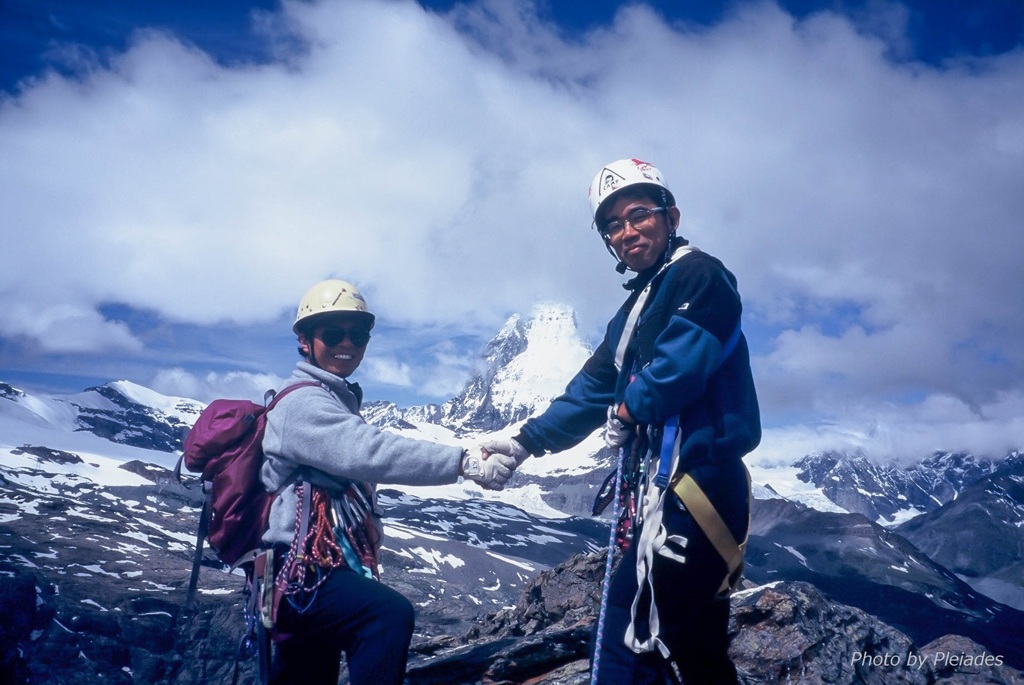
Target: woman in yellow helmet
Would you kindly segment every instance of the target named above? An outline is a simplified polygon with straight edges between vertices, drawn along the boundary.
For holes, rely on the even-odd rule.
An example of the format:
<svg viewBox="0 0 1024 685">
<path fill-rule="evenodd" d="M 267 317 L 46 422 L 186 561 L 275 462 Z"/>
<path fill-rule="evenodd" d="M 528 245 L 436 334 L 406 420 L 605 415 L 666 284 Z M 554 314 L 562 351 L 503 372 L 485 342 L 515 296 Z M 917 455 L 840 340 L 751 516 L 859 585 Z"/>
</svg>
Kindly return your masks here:
<svg viewBox="0 0 1024 685">
<path fill-rule="evenodd" d="M 410 601 L 378 580 L 377 557 L 382 530 L 376 503 L 376 484 L 435 485 L 453 483 L 463 476 L 488 489 L 501 489 L 516 466 L 513 458 L 483 460 L 463 448 L 407 438 L 367 424 L 359 414 L 362 395 L 358 385 L 348 380 L 363 360 L 375 320 L 358 288 L 344 280 L 327 280 L 316 284 L 302 297 L 293 327 L 302 359 L 285 385 L 306 384 L 282 398 L 268 416 L 263 444 L 266 457 L 261 475 L 266 490 L 279 493 L 271 508 L 269 529 L 263 539 L 278 560 L 274 584 L 280 598 L 275 629 L 278 642 L 271 667 L 271 683 L 337 684 L 341 654 L 346 655 L 352 685 L 397 685 L 403 681 L 415 614 Z"/>
</svg>

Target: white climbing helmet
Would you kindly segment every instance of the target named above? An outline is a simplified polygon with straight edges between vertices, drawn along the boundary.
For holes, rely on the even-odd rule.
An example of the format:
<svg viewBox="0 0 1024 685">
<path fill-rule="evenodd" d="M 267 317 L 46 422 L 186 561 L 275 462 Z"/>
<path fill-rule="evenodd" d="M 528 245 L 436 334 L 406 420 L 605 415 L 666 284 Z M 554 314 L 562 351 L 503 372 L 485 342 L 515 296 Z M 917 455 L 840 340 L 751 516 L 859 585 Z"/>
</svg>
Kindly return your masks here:
<svg viewBox="0 0 1024 685">
<path fill-rule="evenodd" d="M 603 204 L 619 191 L 631 186 L 643 184 L 661 189 L 665 206 L 675 206 L 674 197 L 667 186 L 659 169 L 650 163 L 633 158 L 619 160 L 606 165 L 595 177 L 590 186 L 588 194 L 592 218 L 596 221 Z"/>
<path fill-rule="evenodd" d="M 367 303 L 357 288 L 349 282 L 337 279 L 323 280 L 311 287 L 301 299 L 293 326 L 293 332 L 298 333 L 301 323 L 303 327 L 311 323 L 314 318 L 333 313 L 357 312 L 366 315 L 371 328 L 376 317 L 368 310 Z"/>
</svg>

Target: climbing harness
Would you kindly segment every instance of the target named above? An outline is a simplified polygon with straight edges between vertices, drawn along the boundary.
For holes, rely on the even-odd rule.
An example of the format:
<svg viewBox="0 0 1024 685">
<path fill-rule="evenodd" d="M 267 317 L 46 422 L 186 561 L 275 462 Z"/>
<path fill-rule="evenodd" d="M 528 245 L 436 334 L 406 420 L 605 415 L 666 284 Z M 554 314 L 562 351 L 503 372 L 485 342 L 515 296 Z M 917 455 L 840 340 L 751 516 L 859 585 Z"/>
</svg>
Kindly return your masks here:
<svg viewBox="0 0 1024 685">
<path fill-rule="evenodd" d="M 631 620 L 626 631 L 625 642 L 636 654 L 658 650 L 664 658 L 669 658 L 669 650 L 660 637 L 660 621 L 652 575 L 656 555 L 682 563 L 686 561 L 685 552 L 688 542 L 686 536 L 669 535 L 663 521 L 666 498 L 674 494 L 724 561 L 727 571 L 716 593 L 721 598 L 728 597 L 738 584 L 742 574 L 744 554 L 747 540 L 738 543 L 714 505 L 691 475 L 686 473 L 681 474 L 669 488 L 671 474 L 677 473 L 681 433 L 678 428 L 678 417 L 674 417 L 665 426 L 662 438 L 658 469 L 641 480 L 642 491 L 637 497 L 641 505 L 641 514 L 633 526 L 640 528 L 640 538 L 636 541 L 637 553 L 637 591 L 631 606 Z M 640 604 L 645 588 L 649 591 L 646 638 L 639 637 L 637 630 Z M 751 498 L 749 470 L 744 469 L 747 481 L 747 502 Z"/>
<path fill-rule="evenodd" d="M 652 573 L 656 554 L 683 564 L 686 560 L 685 551 L 688 541 L 685 536 L 669 535 L 663 523 L 665 498 L 674 493 L 726 563 L 728 573 L 717 591 L 720 596 L 727 596 L 739 581 L 746 542 L 737 543 L 716 509 L 692 476 L 683 473 L 670 490 L 671 479 L 679 470 L 679 458 L 682 434 L 679 428 L 679 415 L 673 415 L 663 426 L 659 452 L 648 451 L 637 497 L 641 515 L 633 525 L 641 530 L 637 546 L 637 591 L 631 607 L 631 619 L 625 635 L 626 644 L 637 654 L 657 650 L 667 659 L 670 651 L 660 638 L 660 618 L 656 602 Z M 716 372 L 732 353 L 740 339 L 741 329 L 738 323 L 721 351 L 712 373 Z M 642 638 L 637 634 L 638 613 L 645 588 L 649 591 L 647 637 Z M 657 458 L 657 470 L 651 469 L 651 458 Z M 748 498 L 749 502 L 749 476 L 748 472 Z"/>
<path fill-rule="evenodd" d="M 630 543 L 630 532 L 640 529 L 640 537 L 636 540 L 638 589 L 631 608 L 631 619 L 625 635 L 625 644 L 636 653 L 652 652 L 656 649 L 667 659 L 671 654 L 660 637 L 660 623 L 651 575 L 656 554 L 684 564 L 687 539 L 679 535 L 669 535 L 663 524 L 665 498 L 671 492 L 677 497 L 726 563 L 727 573 L 717 593 L 726 597 L 740 580 L 746 540 L 737 542 L 705 493 L 688 473 L 674 478 L 679 468 L 679 455 L 682 438 L 678 415 L 673 415 L 660 430 L 650 427 L 633 440 L 631 450 L 620 449 L 617 469 L 603 484 L 594 505 L 594 514 L 599 515 L 610 502 L 615 502 L 598 624 L 591 684 L 596 685 L 613 556 L 617 548 L 625 551 Z M 626 354 L 641 313 L 658 278 L 667 268 L 687 254 L 699 250 L 689 245 L 677 247 L 666 262 L 639 294 L 628 315 L 615 352 L 615 367 L 621 374 Z M 738 324 L 723 346 L 712 374 L 716 372 L 733 352 L 741 337 L 741 328 Z M 649 589 L 646 638 L 637 634 L 638 612 L 645 587 Z M 650 439 L 650 449 L 635 450 L 645 437 Z M 749 473 L 747 473 L 749 502 Z"/>
<path fill-rule="evenodd" d="M 672 489 L 726 564 L 727 572 L 717 592 L 718 596 L 725 596 L 731 593 L 739 583 L 743 569 L 743 560 L 747 541 L 746 536 L 742 542 L 737 542 L 711 501 L 692 477 L 688 474 L 684 474 Z M 751 483 L 749 470 L 745 469 L 749 503 L 751 496 Z M 748 531 L 750 522 L 748 508 Z"/>
<path fill-rule="evenodd" d="M 286 554 L 279 565 L 273 548 L 262 550 L 254 559 L 254 570 L 246 587 L 243 608 L 247 631 L 239 650 L 239 659 L 258 655 L 260 683 L 268 683 L 271 642 L 280 642 L 290 636 L 277 628 L 277 621 L 280 601 L 288 601 L 296 612 L 303 613 L 311 606 L 320 587 L 334 570 L 345 566 L 368 577 L 379 579 L 378 558 L 380 534 L 374 519 L 377 514 L 374 508 L 372 492 L 364 484 L 350 482 L 332 498 L 327 492 L 306 482 L 298 482 L 295 487 L 297 502 L 295 518 L 295 534 Z"/>
</svg>

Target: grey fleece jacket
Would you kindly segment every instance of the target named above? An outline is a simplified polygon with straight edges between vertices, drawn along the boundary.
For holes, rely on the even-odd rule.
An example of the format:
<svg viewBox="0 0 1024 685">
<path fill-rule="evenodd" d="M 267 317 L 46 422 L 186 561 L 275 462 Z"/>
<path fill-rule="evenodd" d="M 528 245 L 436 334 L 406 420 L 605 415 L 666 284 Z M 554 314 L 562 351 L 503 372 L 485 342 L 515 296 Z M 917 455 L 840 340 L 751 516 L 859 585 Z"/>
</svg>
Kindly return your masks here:
<svg viewBox="0 0 1024 685">
<path fill-rule="evenodd" d="M 269 528 L 263 539 L 266 544 L 291 544 L 294 536 L 297 500 L 293 475 L 300 469 L 299 478 L 334 492 L 348 481 L 366 482 L 375 490 L 377 484 L 434 485 L 453 483 L 458 480 L 463 448 L 403 437 L 367 424 L 359 414 L 359 399 L 344 379 L 304 362 L 300 362 L 283 387 L 304 381 L 317 381 L 323 385 L 302 387 L 285 396 L 268 414 L 263 446 L 266 458 L 261 472 L 262 483 L 272 493 L 289 483 L 272 505 Z"/>
</svg>

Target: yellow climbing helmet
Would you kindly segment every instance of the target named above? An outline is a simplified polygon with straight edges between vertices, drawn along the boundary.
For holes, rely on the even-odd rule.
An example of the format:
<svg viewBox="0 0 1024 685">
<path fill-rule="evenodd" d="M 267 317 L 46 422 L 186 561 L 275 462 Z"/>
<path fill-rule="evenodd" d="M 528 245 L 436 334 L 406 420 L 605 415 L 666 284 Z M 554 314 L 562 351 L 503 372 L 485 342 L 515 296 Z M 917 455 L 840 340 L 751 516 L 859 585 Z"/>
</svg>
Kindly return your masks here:
<svg viewBox="0 0 1024 685">
<path fill-rule="evenodd" d="M 355 312 L 366 316 L 369 326 L 373 326 L 375 317 L 369 310 L 365 300 L 354 284 L 338 279 L 331 279 L 319 282 L 310 288 L 300 301 L 292 330 L 297 334 L 301 328 L 305 328 L 317 318 L 329 314 L 346 313 Z"/>
</svg>

